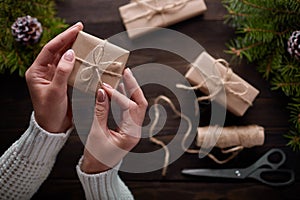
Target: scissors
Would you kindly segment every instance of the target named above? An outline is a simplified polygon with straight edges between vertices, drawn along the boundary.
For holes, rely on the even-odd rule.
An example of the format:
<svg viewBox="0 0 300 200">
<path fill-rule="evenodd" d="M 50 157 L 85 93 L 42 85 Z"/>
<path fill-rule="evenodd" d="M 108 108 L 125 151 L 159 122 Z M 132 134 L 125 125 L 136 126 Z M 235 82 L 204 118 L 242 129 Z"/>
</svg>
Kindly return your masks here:
<svg viewBox="0 0 300 200">
<path fill-rule="evenodd" d="M 182 174 L 198 176 L 214 177 L 239 179 L 252 178 L 257 180 L 265 184 L 272 186 L 284 186 L 292 183 L 295 179 L 295 175 L 293 170 L 287 169 L 277 169 L 286 161 L 286 157 L 283 151 L 277 148 L 273 148 L 266 153 L 252 165 L 246 168 L 236 169 L 186 169 L 182 170 Z M 277 181 L 265 179 L 264 175 L 269 175 L 267 174 L 276 176 L 276 175 L 280 174 L 284 175 L 284 180 Z M 270 155 L 279 153 L 281 158 L 278 162 L 270 162 Z"/>
</svg>

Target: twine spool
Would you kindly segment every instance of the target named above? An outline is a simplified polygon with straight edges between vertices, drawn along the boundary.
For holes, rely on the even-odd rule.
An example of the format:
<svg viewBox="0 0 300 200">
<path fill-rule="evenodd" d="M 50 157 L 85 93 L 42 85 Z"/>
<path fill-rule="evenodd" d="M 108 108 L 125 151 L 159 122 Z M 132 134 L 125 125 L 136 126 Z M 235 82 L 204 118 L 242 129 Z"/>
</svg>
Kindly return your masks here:
<svg viewBox="0 0 300 200">
<path fill-rule="evenodd" d="M 260 126 L 256 125 L 250 125 L 248 126 L 236 126 L 226 127 L 222 128 L 222 131 L 219 137 L 215 146 L 220 148 L 222 149 L 237 146 L 242 146 L 248 148 L 261 145 L 264 143 L 264 128 Z M 196 145 L 200 147 L 203 143 L 205 137 L 209 137 L 208 127 L 198 127 L 198 129 L 197 140 Z"/>
<path fill-rule="evenodd" d="M 239 126 L 223 127 L 220 135 L 217 141 L 217 143 L 213 146 L 221 148 L 221 152 L 224 154 L 232 153 L 229 157 L 224 160 L 220 160 L 213 155 L 212 153 L 208 153 L 208 157 L 209 157 L 218 164 L 222 164 L 226 163 L 238 155 L 239 152 L 245 148 L 251 148 L 251 147 L 263 145 L 264 141 L 264 128 L 260 126 L 256 125 L 251 125 L 247 126 Z M 208 148 L 211 147 L 203 143 L 206 137 L 212 137 L 208 130 L 210 128 L 209 127 L 198 127 L 198 131 L 196 143 L 197 147 L 203 147 Z"/>
</svg>

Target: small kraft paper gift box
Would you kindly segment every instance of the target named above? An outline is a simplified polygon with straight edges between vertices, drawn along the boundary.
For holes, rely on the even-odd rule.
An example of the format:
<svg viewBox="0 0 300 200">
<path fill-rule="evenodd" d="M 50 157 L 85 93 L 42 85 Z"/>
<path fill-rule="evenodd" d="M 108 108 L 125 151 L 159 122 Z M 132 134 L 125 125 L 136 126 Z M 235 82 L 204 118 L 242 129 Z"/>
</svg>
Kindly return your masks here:
<svg viewBox="0 0 300 200">
<path fill-rule="evenodd" d="M 78 35 L 72 47 L 75 53 L 76 59 L 74 68 L 71 74 L 69 79 L 68 84 L 84 92 L 94 93 L 100 88 L 102 83 L 106 83 L 110 85 L 114 88 L 116 88 L 122 76 L 127 60 L 129 56 L 129 51 L 108 42 L 108 41 L 100 39 L 82 31 L 78 33 Z"/>
<path fill-rule="evenodd" d="M 153 28 L 156 27 L 165 27 L 193 17 L 203 13 L 207 8 L 204 0 L 130 0 L 132 1 L 128 4 L 120 7 L 119 10 L 124 24 L 127 30 L 128 35 L 131 39 L 139 36 L 151 30 L 149 27 Z"/>
<path fill-rule="evenodd" d="M 203 99 L 213 99 L 220 104 L 226 107 L 229 111 L 237 116 L 243 116 L 246 111 L 252 104 L 254 100 L 259 93 L 259 91 L 233 72 L 226 61 L 221 59 L 216 59 L 214 58 L 206 52 L 200 53 L 200 55 L 192 65 L 192 66 L 185 75 L 187 79 L 192 85 L 196 85 L 208 98 L 204 97 Z M 225 98 L 218 98 L 217 95 L 220 90 L 225 91 Z"/>
</svg>

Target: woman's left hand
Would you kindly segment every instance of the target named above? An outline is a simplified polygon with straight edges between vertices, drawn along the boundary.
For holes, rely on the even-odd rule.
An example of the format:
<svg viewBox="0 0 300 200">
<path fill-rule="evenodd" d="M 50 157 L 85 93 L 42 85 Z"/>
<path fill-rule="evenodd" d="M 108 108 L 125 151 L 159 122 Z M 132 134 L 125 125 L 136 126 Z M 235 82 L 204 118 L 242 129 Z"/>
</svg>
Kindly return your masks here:
<svg viewBox="0 0 300 200">
<path fill-rule="evenodd" d="M 67 84 L 69 76 L 71 73 L 74 66 L 75 58 L 73 50 L 69 50 L 76 38 L 79 31 L 83 30 L 83 25 L 79 22 L 54 38 L 50 42 L 46 44 L 32 65 L 26 72 L 26 79 L 29 89 L 34 110 L 35 118 L 38 124 L 45 130 L 52 133 L 59 133 L 64 132 L 71 127 L 71 111 L 68 104 L 67 91 Z"/>
</svg>

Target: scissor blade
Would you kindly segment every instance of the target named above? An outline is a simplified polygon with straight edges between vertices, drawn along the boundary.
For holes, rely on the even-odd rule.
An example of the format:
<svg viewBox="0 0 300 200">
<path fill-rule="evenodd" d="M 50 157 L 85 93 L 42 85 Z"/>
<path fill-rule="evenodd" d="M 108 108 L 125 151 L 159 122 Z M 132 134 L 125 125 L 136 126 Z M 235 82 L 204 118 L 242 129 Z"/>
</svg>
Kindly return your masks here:
<svg viewBox="0 0 300 200">
<path fill-rule="evenodd" d="M 233 178 L 240 179 L 246 178 L 245 177 L 241 171 L 240 169 L 185 169 L 181 171 L 183 172 L 181 173 L 188 175 L 200 176 L 211 177 L 229 178 Z"/>
</svg>

